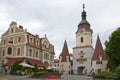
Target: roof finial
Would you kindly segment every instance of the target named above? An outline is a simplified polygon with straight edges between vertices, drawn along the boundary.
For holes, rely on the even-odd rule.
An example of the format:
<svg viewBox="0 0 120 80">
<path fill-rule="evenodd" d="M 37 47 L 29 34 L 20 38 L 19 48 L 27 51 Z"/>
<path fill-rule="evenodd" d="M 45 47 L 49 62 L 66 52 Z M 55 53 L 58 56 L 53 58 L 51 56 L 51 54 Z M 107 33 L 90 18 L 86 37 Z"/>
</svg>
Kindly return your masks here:
<svg viewBox="0 0 120 80">
<path fill-rule="evenodd" d="M 85 4 L 83 4 L 83 11 L 85 8 Z"/>
<path fill-rule="evenodd" d="M 46 33 L 45 36 L 46 38 Z"/>
</svg>

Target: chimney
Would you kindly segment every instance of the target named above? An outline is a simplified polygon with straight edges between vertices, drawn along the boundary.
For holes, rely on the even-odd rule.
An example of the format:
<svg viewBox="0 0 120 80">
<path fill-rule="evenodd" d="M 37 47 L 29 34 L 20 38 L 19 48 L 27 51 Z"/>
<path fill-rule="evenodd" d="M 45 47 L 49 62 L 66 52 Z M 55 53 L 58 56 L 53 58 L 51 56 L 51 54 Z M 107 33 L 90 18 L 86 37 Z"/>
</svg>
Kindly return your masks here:
<svg viewBox="0 0 120 80">
<path fill-rule="evenodd" d="M 20 27 L 18 28 L 23 29 L 23 26 L 21 25 L 18 26 Z"/>
<path fill-rule="evenodd" d="M 36 37 L 39 38 L 39 36 L 40 35 L 36 34 Z"/>
</svg>

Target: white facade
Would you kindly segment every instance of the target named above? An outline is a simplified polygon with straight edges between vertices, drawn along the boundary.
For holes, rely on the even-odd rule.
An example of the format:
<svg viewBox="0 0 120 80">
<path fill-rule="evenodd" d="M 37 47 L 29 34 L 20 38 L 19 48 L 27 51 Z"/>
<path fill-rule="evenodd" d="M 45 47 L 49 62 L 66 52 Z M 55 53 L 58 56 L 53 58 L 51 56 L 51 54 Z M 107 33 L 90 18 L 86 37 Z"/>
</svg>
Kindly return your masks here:
<svg viewBox="0 0 120 80">
<path fill-rule="evenodd" d="M 71 63 L 69 62 L 60 62 L 59 65 L 59 73 L 66 74 L 71 74 Z"/>
<path fill-rule="evenodd" d="M 99 61 L 92 61 L 92 69 L 94 69 L 94 72 L 97 73 L 98 73 L 102 71 L 106 71 L 107 67 L 107 60 L 102 60 L 101 63 L 96 63 Z"/>
<path fill-rule="evenodd" d="M 74 55 L 73 56 L 73 73 L 76 74 L 83 74 L 83 70 L 87 69 L 87 73 L 89 73 L 91 71 L 92 67 L 92 61 L 93 51 L 92 47 L 87 47 L 85 48 L 74 48 L 73 51 Z M 79 67 L 83 67 L 84 68 L 80 71 L 79 72 Z"/>
</svg>

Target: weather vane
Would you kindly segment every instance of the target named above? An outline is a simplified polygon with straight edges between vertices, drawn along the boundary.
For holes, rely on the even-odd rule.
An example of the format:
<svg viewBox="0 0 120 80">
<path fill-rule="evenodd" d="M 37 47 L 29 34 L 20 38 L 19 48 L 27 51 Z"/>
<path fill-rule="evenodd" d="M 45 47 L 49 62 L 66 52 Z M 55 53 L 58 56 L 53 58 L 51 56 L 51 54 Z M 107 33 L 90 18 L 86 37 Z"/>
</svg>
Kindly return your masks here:
<svg viewBox="0 0 120 80">
<path fill-rule="evenodd" d="M 83 11 L 85 8 L 85 4 L 83 4 Z"/>
</svg>

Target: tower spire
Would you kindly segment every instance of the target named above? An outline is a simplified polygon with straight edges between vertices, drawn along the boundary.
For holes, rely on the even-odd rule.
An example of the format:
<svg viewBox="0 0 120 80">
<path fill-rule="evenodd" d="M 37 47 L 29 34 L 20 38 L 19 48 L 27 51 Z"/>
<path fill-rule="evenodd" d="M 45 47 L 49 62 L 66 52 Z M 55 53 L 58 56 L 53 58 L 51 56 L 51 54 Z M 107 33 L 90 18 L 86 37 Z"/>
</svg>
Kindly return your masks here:
<svg viewBox="0 0 120 80">
<path fill-rule="evenodd" d="M 81 18 L 82 16 L 81 20 L 82 19 L 79 24 L 78 26 L 84 24 L 88 24 L 90 27 L 90 25 L 86 18 L 87 14 L 86 16 L 85 5 L 84 3 L 83 5 L 83 11 L 81 13 Z"/>
<path fill-rule="evenodd" d="M 83 4 L 83 12 L 85 8 L 85 4 Z"/>
<path fill-rule="evenodd" d="M 85 8 L 85 4 L 83 4 L 83 9 L 82 16 L 82 20 L 86 20 L 86 15 Z"/>
</svg>

